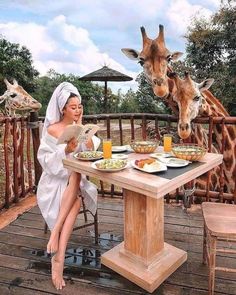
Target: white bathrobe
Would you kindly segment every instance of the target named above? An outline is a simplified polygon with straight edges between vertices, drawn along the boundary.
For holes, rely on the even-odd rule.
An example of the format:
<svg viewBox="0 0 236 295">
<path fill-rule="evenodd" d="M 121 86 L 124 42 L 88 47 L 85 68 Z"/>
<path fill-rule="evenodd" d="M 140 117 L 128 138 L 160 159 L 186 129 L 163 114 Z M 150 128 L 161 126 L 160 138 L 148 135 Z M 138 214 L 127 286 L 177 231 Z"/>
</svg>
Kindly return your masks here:
<svg viewBox="0 0 236 295">
<path fill-rule="evenodd" d="M 43 216 L 49 228 L 53 229 L 59 213 L 62 197 L 68 182 L 71 171 L 63 167 L 63 163 L 62 160 L 68 157 L 73 157 L 72 153 L 68 155 L 65 154 L 65 144 L 61 144 L 57 145 L 57 139 L 46 132 L 44 136 L 42 137 L 40 146 L 38 152 L 38 158 L 43 170 L 37 189 L 37 202 Z M 92 183 L 86 179 L 86 176 L 82 175 L 80 185 L 80 190 L 84 200 L 86 208 L 94 214 L 96 213 L 97 205 L 97 187 Z M 96 150 L 100 143 L 100 139 L 95 136 L 92 137 L 94 148 Z M 80 144 L 75 152 L 86 150 L 86 144 Z"/>
</svg>

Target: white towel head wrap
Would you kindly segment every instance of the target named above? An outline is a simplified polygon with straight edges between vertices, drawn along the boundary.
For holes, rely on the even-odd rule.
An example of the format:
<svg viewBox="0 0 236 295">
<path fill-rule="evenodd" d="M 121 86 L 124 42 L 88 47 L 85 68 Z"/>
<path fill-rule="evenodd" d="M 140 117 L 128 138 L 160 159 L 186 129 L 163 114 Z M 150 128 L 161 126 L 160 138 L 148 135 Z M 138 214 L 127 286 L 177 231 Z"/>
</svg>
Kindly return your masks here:
<svg viewBox="0 0 236 295">
<path fill-rule="evenodd" d="M 75 94 L 78 98 L 80 103 L 81 103 L 81 97 L 79 92 L 77 88 L 72 84 L 68 82 L 64 82 L 60 84 L 59 84 L 55 90 L 54 91 L 47 107 L 45 119 L 43 129 L 42 136 L 44 136 L 49 125 L 53 124 L 61 120 L 62 114 L 63 109 L 71 93 Z"/>
</svg>

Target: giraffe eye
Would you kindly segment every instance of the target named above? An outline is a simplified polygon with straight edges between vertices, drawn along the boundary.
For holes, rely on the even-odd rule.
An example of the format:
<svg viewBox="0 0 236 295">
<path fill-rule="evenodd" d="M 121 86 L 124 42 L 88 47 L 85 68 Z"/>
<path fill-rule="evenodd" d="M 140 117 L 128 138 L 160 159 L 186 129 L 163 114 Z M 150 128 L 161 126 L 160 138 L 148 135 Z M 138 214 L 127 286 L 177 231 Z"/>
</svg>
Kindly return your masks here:
<svg viewBox="0 0 236 295">
<path fill-rule="evenodd" d="M 144 58 L 140 58 L 138 62 L 142 67 L 144 64 Z"/>
<path fill-rule="evenodd" d="M 170 62 L 172 59 L 172 55 L 168 55 L 166 58 L 167 62 Z"/>
<path fill-rule="evenodd" d="M 11 97 L 12 98 L 13 98 L 17 96 L 18 95 L 14 93 L 10 95 Z"/>
<path fill-rule="evenodd" d="M 193 98 L 193 101 L 198 102 L 199 101 L 201 97 L 199 96 L 197 96 Z"/>
</svg>

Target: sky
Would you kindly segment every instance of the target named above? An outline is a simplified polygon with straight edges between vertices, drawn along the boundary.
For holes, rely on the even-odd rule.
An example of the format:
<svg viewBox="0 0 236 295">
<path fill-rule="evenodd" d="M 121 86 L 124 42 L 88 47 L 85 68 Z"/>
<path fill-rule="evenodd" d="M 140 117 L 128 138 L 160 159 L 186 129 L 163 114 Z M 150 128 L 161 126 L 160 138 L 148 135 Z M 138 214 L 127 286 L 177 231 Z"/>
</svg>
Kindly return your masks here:
<svg viewBox="0 0 236 295">
<path fill-rule="evenodd" d="M 83 76 L 106 65 L 134 78 L 132 82 L 111 82 L 107 85 L 115 92 L 120 88 L 124 94 L 130 88 L 137 90 L 135 79 L 142 69 L 135 61 L 130 60 L 121 52 L 121 48 L 132 48 L 141 51 L 142 43 L 140 27 L 144 26 L 149 37 L 153 39 L 157 37 L 159 24 L 164 25 L 166 45 L 170 51 L 185 51 L 185 42 L 184 35 L 194 15 L 209 17 L 220 8 L 220 0 L 91 0 L 0 0 L 0 35 L 11 42 L 26 46 L 31 51 L 34 67 L 43 75 L 52 68 L 57 72 L 67 74 L 71 73 L 78 76 Z"/>
</svg>

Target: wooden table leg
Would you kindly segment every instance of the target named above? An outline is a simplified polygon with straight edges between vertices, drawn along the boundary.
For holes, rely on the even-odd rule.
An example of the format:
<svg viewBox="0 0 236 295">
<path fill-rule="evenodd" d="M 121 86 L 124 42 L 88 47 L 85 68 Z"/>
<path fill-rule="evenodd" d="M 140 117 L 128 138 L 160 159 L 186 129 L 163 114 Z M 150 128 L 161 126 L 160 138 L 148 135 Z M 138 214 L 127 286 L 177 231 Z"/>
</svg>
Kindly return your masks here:
<svg viewBox="0 0 236 295">
<path fill-rule="evenodd" d="M 137 193 L 128 190 L 124 190 L 124 242 L 103 254 L 101 258 L 102 263 L 138 285 L 147 291 L 152 292 L 187 259 L 187 253 L 164 242 L 164 202 L 163 198 L 156 199 Z"/>
</svg>

